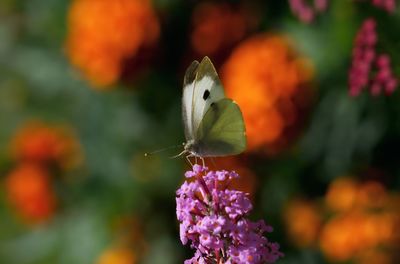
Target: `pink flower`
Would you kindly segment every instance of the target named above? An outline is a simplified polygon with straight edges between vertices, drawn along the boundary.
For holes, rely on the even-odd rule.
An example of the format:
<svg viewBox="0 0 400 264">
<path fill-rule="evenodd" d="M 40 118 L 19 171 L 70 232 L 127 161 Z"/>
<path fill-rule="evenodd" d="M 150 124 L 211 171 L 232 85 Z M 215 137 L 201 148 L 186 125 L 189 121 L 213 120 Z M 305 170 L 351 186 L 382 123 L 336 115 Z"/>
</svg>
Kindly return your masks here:
<svg viewBox="0 0 400 264">
<path fill-rule="evenodd" d="M 191 171 L 185 173 L 187 178 L 195 178 L 195 180 L 189 183 L 185 181 L 176 193 L 177 211 L 177 218 L 180 223 L 180 238 L 184 245 L 189 242 L 192 248 L 196 249 L 194 257 L 185 261 L 185 264 L 204 263 L 245 264 L 272 263 L 283 256 L 277 243 L 272 243 L 265 237 L 264 233 L 272 232 L 272 227 L 266 225 L 264 221 L 252 222 L 246 218 L 252 208 L 252 204 L 245 193 L 239 191 L 226 189 L 227 184 L 225 182 L 237 177 L 238 173 L 225 171 L 210 171 L 205 167 L 195 165 Z"/>
<path fill-rule="evenodd" d="M 314 0 L 313 6 L 307 3 L 307 1 L 303 0 L 289 0 L 289 3 L 291 10 L 295 16 L 297 16 L 299 19 L 301 21 L 308 24 L 312 22 L 315 18 L 316 14 L 325 12 L 328 6 L 328 0 Z"/>
<path fill-rule="evenodd" d="M 393 75 L 390 63 L 390 57 L 385 54 L 376 55 L 376 44 L 378 39 L 376 31 L 376 22 L 372 17 L 365 20 L 357 34 L 355 39 L 352 57 L 352 65 L 349 72 L 349 92 L 351 96 L 357 96 L 365 89 L 369 89 L 371 95 L 375 96 L 380 95 L 383 91 L 388 95 L 394 92 L 398 85 L 397 80 Z"/>
<path fill-rule="evenodd" d="M 396 5 L 395 0 L 371 0 L 372 4 L 373 5 L 378 8 L 382 9 L 390 13 L 393 13 L 395 11 L 396 7 Z"/>
</svg>

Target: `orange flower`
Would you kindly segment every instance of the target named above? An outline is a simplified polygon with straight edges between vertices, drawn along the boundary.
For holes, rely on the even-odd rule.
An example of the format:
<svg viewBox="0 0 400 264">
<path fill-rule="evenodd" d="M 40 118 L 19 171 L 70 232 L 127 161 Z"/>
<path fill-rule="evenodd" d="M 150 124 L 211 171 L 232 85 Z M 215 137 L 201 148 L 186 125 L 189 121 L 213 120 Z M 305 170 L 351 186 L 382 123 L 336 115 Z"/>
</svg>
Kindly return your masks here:
<svg viewBox="0 0 400 264">
<path fill-rule="evenodd" d="M 52 127 L 38 121 L 34 121 L 26 124 L 18 130 L 15 136 L 12 140 L 11 148 L 14 156 L 19 160 L 25 160 L 43 163 L 56 162 L 65 168 L 69 168 L 77 164 L 81 160 L 79 145 L 71 132 L 66 129 L 58 127 Z"/>
<path fill-rule="evenodd" d="M 225 3 L 217 3 L 205 2 L 198 5 L 194 11 L 192 21 L 193 27 L 193 31 L 191 35 L 191 40 L 193 48 L 199 55 L 211 55 L 231 47 L 245 36 L 246 32 L 255 27 L 256 21 L 254 21 L 254 12 L 253 16 L 249 16 L 243 8 L 235 8 Z"/>
<path fill-rule="evenodd" d="M 40 166 L 28 163 L 24 163 L 9 173 L 6 179 L 6 191 L 8 199 L 15 209 L 23 218 L 29 222 L 38 222 L 43 221 L 51 217 L 54 212 L 56 203 L 55 196 L 50 183 L 50 177 L 46 170 L 41 167 Z"/>
<path fill-rule="evenodd" d="M 321 233 L 320 240 L 321 249 L 330 260 L 337 261 L 346 261 L 353 260 L 357 263 L 391 263 L 391 258 L 394 257 L 398 250 L 398 246 L 399 237 L 397 228 L 400 218 L 400 211 L 398 205 L 398 195 L 390 196 L 384 186 L 378 182 L 372 181 L 361 183 L 355 180 L 348 178 L 338 178 L 331 184 L 325 198 L 326 203 L 329 208 L 335 210 L 338 214 L 327 222 L 324 226 Z M 379 251 L 383 247 L 386 251 Z"/>
<path fill-rule="evenodd" d="M 241 108 L 245 119 L 248 141 L 248 150 L 253 150 L 278 145 L 285 141 L 285 135 L 288 131 L 299 119 L 298 111 L 302 106 L 298 99 L 299 95 L 310 94 L 305 84 L 310 82 L 312 74 L 304 59 L 297 56 L 291 48 L 287 39 L 279 36 L 258 35 L 245 41 L 235 49 L 223 67 L 222 78 L 228 96 L 237 101 Z"/>
<path fill-rule="evenodd" d="M 346 178 L 342 177 L 343 178 L 338 178 L 333 181 L 330 185 L 328 190 L 325 196 L 325 201 L 327 206 L 333 210 L 338 211 L 346 211 L 353 208 L 356 202 L 358 189 L 359 185 L 356 181 L 350 178 Z"/>
<path fill-rule="evenodd" d="M 159 24 L 149 0 L 74 0 L 69 10 L 68 23 L 69 30 L 66 42 L 67 52 L 72 63 L 81 70 L 94 86 L 104 88 L 116 82 L 119 78 L 121 74 L 123 63 L 128 59 L 135 57 L 139 49 L 153 45 L 157 40 L 159 36 Z"/>
<path fill-rule="evenodd" d="M 357 214 L 351 214 L 343 216 L 335 217 L 326 224 L 324 226 L 321 233 L 320 242 L 321 248 L 325 255 L 330 259 L 334 261 L 343 261 L 348 260 L 361 250 L 365 246 L 363 239 L 362 228 L 360 228 L 364 223 L 364 216 Z"/>
<path fill-rule="evenodd" d="M 107 249 L 101 254 L 96 263 L 99 264 L 133 264 L 137 262 L 136 257 L 132 250 L 126 247 L 120 246 L 116 247 L 112 247 L 108 249 Z"/>
<path fill-rule="evenodd" d="M 310 201 L 300 200 L 294 200 L 288 204 L 284 212 L 284 219 L 288 235 L 292 242 L 299 247 L 308 247 L 314 245 L 317 240 L 322 221 L 321 216 L 316 205 Z"/>
<path fill-rule="evenodd" d="M 393 244 L 393 232 L 396 224 L 394 215 L 383 213 L 353 212 L 342 214 L 326 223 L 321 234 L 321 249 L 329 259 L 336 261 L 345 261 L 360 257 L 362 259 L 364 259 L 364 252 L 377 249 L 383 245 L 388 248 Z M 386 254 L 388 258 L 392 252 L 387 251 Z"/>
<path fill-rule="evenodd" d="M 356 208 L 380 208 L 386 205 L 388 201 L 388 196 L 386 191 L 383 185 L 377 182 L 373 181 L 368 181 L 364 183 L 360 183 L 350 178 L 341 177 L 332 182 L 325 197 L 325 199 L 327 206 L 336 211 L 345 211 Z"/>
</svg>

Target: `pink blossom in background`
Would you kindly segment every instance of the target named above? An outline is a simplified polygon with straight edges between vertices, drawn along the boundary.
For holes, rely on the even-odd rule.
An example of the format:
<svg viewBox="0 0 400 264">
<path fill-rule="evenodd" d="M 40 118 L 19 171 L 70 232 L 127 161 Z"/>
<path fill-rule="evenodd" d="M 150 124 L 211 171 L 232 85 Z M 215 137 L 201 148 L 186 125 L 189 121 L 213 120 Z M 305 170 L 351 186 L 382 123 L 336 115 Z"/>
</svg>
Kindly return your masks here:
<svg viewBox="0 0 400 264">
<path fill-rule="evenodd" d="M 367 88 L 373 96 L 379 95 L 383 92 L 388 95 L 394 92 L 397 87 L 398 83 L 397 79 L 393 75 L 390 63 L 390 57 L 385 54 L 377 54 L 376 49 L 376 45 L 378 38 L 376 30 L 376 21 L 372 18 L 368 18 L 363 23 L 355 38 L 354 46 L 352 54 L 352 65 L 349 72 L 349 92 L 351 96 L 358 96 L 363 90 Z"/>
<path fill-rule="evenodd" d="M 315 10 L 319 11 L 317 12 L 322 12 L 326 11 L 326 10 L 328 6 L 328 0 L 314 0 L 314 4 Z"/>
<path fill-rule="evenodd" d="M 376 22 L 374 18 L 368 18 L 363 23 L 356 36 L 352 53 L 352 64 L 349 73 L 349 92 L 351 96 L 358 96 L 363 90 L 367 88 L 373 96 L 380 95 L 382 92 L 388 95 L 392 94 L 396 89 L 398 85 L 398 80 L 393 74 L 391 66 L 391 61 L 389 55 L 385 54 L 378 54 L 376 50 L 376 45 L 378 38 L 376 30 Z M 314 0 L 313 2 L 305 0 L 289 0 L 290 9 L 299 20 L 305 23 L 311 23 L 315 18 L 317 14 L 325 12 L 329 4 L 328 0 Z M 367 0 L 374 6 L 390 13 L 394 13 L 396 6 L 396 0 Z M 366 0 L 354 0 L 360 2 Z"/>
<path fill-rule="evenodd" d="M 370 19 L 365 20 L 363 24 L 357 34 L 355 40 L 352 55 L 352 65 L 349 74 L 349 80 L 350 94 L 353 96 L 360 94 L 362 90 L 367 86 L 369 80 L 369 76 L 372 64 L 375 57 L 375 47 L 377 40 L 376 28 L 376 24 L 375 20 L 370 18 Z"/>
<path fill-rule="evenodd" d="M 298 19 L 304 23 L 308 24 L 312 22 L 318 14 L 325 12 L 328 8 L 329 0 L 315 0 L 311 1 L 303 0 L 289 0 L 289 5 L 292 12 Z M 377 8 L 382 9 L 390 13 L 394 13 L 396 6 L 396 0 L 368 0 L 371 4 Z M 359 1 L 366 1 L 364 0 L 355 0 L 355 2 Z"/>
<path fill-rule="evenodd" d="M 289 0 L 289 3 L 291 10 L 295 16 L 297 16 L 299 20 L 305 23 L 311 23 L 314 19 L 317 14 L 325 12 L 328 6 L 328 0 L 315 0 L 313 1 L 313 5 L 311 5 L 304 0 Z"/>
<path fill-rule="evenodd" d="M 377 68 L 377 72 L 373 79 L 371 80 L 371 84 L 370 91 L 372 95 L 379 95 L 383 91 L 388 95 L 392 94 L 395 90 L 397 88 L 398 82 L 396 78 L 393 75 L 390 63 L 390 58 L 387 54 L 383 54 L 378 56 L 375 63 Z"/>
<path fill-rule="evenodd" d="M 394 12 L 396 8 L 396 4 L 395 0 L 371 0 L 372 5 L 373 5 L 378 8 L 382 9 L 390 13 L 392 13 Z"/>
</svg>

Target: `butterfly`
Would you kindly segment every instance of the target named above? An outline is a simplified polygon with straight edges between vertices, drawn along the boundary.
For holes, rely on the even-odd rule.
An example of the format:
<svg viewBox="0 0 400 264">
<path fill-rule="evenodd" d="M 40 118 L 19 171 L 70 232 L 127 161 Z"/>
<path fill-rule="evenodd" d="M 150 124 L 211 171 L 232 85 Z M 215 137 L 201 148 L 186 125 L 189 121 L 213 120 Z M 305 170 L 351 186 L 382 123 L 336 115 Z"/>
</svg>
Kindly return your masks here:
<svg viewBox="0 0 400 264">
<path fill-rule="evenodd" d="M 209 157 L 226 156 L 238 154 L 242 152 L 246 149 L 246 142 L 245 125 L 241 111 L 237 103 L 225 96 L 222 84 L 214 67 L 210 59 L 206 55 L 201 62 L 193 61 L 186 71 L 183 84 L 182 112 L 186 142 L 183 151 L 180 155 L 187 154 L 187 157 Z"/>
</svg>

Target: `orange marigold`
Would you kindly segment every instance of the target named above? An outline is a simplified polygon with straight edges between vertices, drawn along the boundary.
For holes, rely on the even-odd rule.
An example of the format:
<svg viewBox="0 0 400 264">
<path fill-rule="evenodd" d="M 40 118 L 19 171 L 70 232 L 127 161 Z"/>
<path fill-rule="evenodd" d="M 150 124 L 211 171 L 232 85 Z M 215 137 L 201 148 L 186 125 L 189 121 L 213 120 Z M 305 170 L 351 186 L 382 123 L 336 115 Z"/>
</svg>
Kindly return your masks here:
<svg viewBox="0 0 400 264">
<path fill-rule="evenodd" d="M 18 130 L 11 142 L 11 150 L 16 159 L 20 160 L 31 161 L 42 163 L 56 162 L 64 168 L 69 168 L 77 164 L 81 158 L 81 154 L 80 147 L 76 139 L 73 135 L 72 132 L 67 129 L 60 127 L 50 126 L 39 121 L 33 121 L 25 124 Z"/>
<path fill-rule="evenodd" d="M 389 195 L 385 187 L 380 182 L 372 181 L 360 182 L 350 178 L 337 178 L 330 186 L 325 198 L 326 204 L 329 209 L 333 209 L 337 214 L 326 222 L 321 232 L 320 241 L 321 249 L 328 258 L 333 261 L 348 261 L 353 260 L 357 263 L 393 263 L 392 258 L 396 257 L 396 253 L 398 249 L 399 236 L 397 231 L 397 227 L 400 221 L 400 211 L 398 205 L 398 195 Z M 381 251 L 382 247 L 386 250 Z"/>
<path fill-rule="evenodd" d="M 334 261 L 345 261 L 350 259 L 356 255 L 360 250 L 365 249 L 363 240 L 364 236 L 362 226 L 364 225 L 365 219 L 363 215 L 357 214 L 349 214 L 343 215 L 334 218 L 324 225 L 321 234 L 320 242 L 321 248 L 325 255 L 330 259 Z"/>
<path fill-rule="evenodd" d="M 327 206 L 331 209 L 335 211 L 346 211 L 352 209 L 355 205 L 357 198 L 357 194 L 359 185 L 357 181 L 348 177 L 339 177 L 333 181 L 330 185 L 328 190 L 325 196 L 325 201 Z"/>
<path fill-rule="evenodd" d="M 219 3 L 205 2 L 199 4 L 194 11 L 192 19 L 193 30 L 191 36 L 191 41 L 193 49 L 200 55 L 211 55 L 221 51 L 225 51 L 230 48 L 244 37 L 247 31 L 249 31 L 257 25 L 257 21 L 254 17 L 254 12 L 250 16 L 243 7 L 234 7 L 225 3 Z"/>
<path fill-rule="evenodd" d="M 387 204 L 388 200 L 388 196 L 387 192 L 385 188 L 381 183 L 374 181 L 369 181 L 362 183 L 348 177 L 339 177 L 333 181 L 330 185 L 328 190 L 325 196 L 325 202 L 329 208 L 335 211 L 346 211 L 357 208 L 382 208 Z"/>
<path fill-rule="evenodd" d="M 37 165 L 29 163 L 23 163 L 13 170 L 9 174 L 6 178 L 5 186 L 8 199 L 20 216 L 25 220 L 29 222 L 39 222 L 48 219 L 54 213 L 56 201 L 55 195 L 51 186 L 50 176 L 45 169 Z"/>
<path fill-rule="evenodd" d="M 260 149 L 266 146 L 272 149 L 286 141 L 285 136 L 299 119 L 299 110 L 303 105 L 304 100 L 299 100 L 299 97 L 309 94 L 310 90 L 306 88 L 312 77 L 312 71 L 305 59 L 297 56 L 294 52 L 286 38 L 279 36 L 269 36 L 264 34 L 250 38 L 239 45 L 233 52 L 222 68 L 222 79 L 228 96 L 237 101 L 241 108 L 245 120 L 248 139 L 248 150 Z"/>
<path fill-rule="evenodd" d="M 313 246 L 317 241 L 317 240 L 322 222 L 322 218 L 317 206 L 313 202 L 297 199 L 290 202 L 285 209 L 284 214 L 284 219 L 286 227 L 287 232 L 290 239 L 293 243 L 299 247 L 306 247 Z"/>
<path fill-rule="evenodd" d="M 151 46 L 156 42 L 159 36 L 159 23 L 149 0 L 74 0 L 69 10 L 68 23 L 68 34 L 66 42 L 67 52 L 72 63 L 79 68 L 94 86 L 102 88 L 108 87 L 119 79 L 124 61 L 134 57 L 140 48 Z"/>
<path fill-rule="evenodd" d="M 394 236 L 395 226 L 399 223 L 394 220 L 399 216 L 389 213 L 349 212 L 340 215 L 328 221 L 322 229 L 320 241 L 322 250 L 327 257 L 334 261 L 346 261 L 362 257 L 365 252 L 369 250 L 378 250 L 381 245 L 387 249 L 385 255 L 390 258 L 393 253 L 393 245 L 397 249 L 397 244 L 394 244 L 392 240 Z"/>
</svg>

